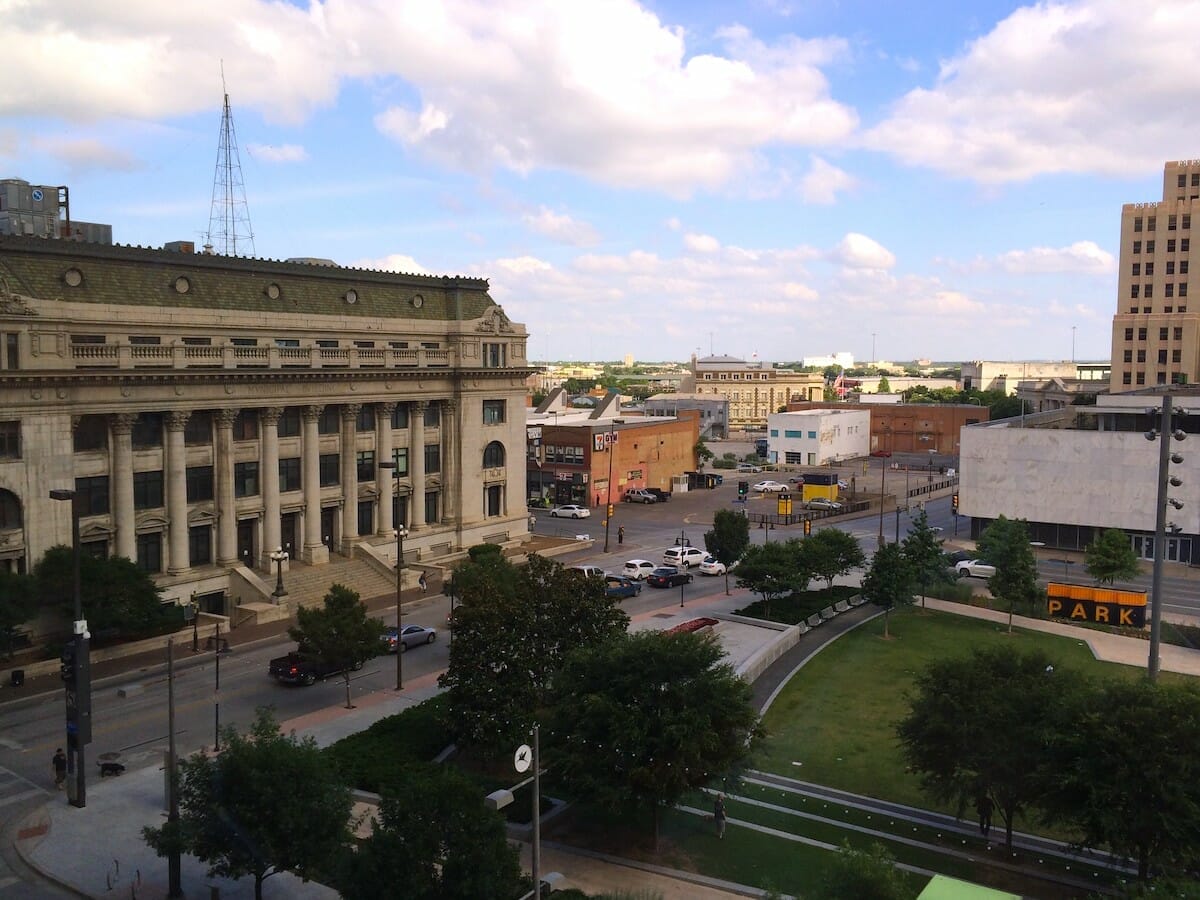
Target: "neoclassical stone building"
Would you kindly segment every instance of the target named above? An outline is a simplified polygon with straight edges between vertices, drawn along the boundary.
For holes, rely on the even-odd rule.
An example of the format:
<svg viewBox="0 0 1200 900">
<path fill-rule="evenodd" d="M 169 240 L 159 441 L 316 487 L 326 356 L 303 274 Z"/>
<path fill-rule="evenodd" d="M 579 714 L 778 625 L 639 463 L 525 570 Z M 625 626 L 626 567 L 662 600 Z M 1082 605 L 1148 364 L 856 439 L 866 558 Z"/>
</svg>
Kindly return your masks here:
<svg viewBox="0 0 1200 900">
<path fill-rule="evenodd" d="M 28 570 L 50 546 L 71 542 L 71 504 L 50 499 L 52 489 L 75 489 L 84 552 L 126 556 L 154 575 L 169 599 L 251 593 L 273 570 L 270 553 L 280 547 L 301 563 L 318 566 L 374 545 L 394 559 L 394 516 L 407 527 L 406 559 L 435 559 L 479 542 L 517 540 L 524 536 L 526 332 L 491 301 L 485 279 L 403 275 L 304 262 L 283 262 L 194 254 L 186 243 L 162 250 L 0 236 L 0 567 Z"/>
</svg>

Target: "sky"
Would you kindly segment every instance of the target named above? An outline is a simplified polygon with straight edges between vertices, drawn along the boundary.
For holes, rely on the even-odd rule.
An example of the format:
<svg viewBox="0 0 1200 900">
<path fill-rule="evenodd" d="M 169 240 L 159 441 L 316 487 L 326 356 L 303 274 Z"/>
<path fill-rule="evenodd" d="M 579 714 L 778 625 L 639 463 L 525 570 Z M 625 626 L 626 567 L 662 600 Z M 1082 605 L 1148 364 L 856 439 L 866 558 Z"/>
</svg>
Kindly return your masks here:
<svg viewBox="0 0 1200 900">
<path fill-rule="evenodd" d="M 482 276 L 510 318 L 527 326 L 533 360 L 679 360 L 712 353 L 780 362 L 847 351 L 858 360 L 1108 359 L 1116 291 L 1121 204 L 1161 200 L 1163 163 L 1200 156 L 1198 0 L 1078 0 L 1074 2 L 783 0 L 636 2 L 629 0 L 216 0 L 163 3 L 159 0 L 0 0 L 0 177 L 69 187 L 72 219 L 112 224 L 116 243 L 158 247 L 173 239 L 203 243 L 210 227 L 224 88 L 229 94 L 255 257 L 323 257 L 343 265 L 424 274 Z"/>
</svg>

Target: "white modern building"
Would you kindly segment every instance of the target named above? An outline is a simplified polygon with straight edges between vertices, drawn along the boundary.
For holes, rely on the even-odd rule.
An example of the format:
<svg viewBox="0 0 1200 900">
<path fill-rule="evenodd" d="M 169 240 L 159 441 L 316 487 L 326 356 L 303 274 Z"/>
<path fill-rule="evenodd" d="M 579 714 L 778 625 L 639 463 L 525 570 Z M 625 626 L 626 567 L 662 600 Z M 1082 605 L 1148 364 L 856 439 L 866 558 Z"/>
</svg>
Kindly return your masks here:
<svg viewBox="0 0 1200 900">
<path fill-rule="evenodd" d="M 867 456 L 870 449 L 870 411 L 857 409 L 814 409 L 810 410 L 771 414 L 768 418 L 768 460 L 774 463 L 814 466 Z"/>
<path fill-rule="evenodd" d="M 826 368 L 830 366 L 838 366 L 845 369 L 854 368 L 854 355 L 849 352 L 844 351 L 822 356 L 802 357 L 802 367 Z"/>
</svg>

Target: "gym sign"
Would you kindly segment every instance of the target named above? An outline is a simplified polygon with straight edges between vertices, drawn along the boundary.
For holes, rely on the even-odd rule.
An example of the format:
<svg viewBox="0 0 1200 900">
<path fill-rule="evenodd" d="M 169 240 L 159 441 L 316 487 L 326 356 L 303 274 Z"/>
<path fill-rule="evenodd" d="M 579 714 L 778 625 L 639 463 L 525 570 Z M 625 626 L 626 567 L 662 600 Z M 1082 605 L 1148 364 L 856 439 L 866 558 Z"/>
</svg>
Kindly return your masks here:
<svg viewBox="0 0 1200 900">
<path fill-rule="evenodd" d="M 1047 612 L 1050 617 L 1125 627 L 1144 628 L 1146 623 L 1147 594 L 1143 591 L 1126 591 L 1052 582 L 1047 585 Z"/>
</svg>

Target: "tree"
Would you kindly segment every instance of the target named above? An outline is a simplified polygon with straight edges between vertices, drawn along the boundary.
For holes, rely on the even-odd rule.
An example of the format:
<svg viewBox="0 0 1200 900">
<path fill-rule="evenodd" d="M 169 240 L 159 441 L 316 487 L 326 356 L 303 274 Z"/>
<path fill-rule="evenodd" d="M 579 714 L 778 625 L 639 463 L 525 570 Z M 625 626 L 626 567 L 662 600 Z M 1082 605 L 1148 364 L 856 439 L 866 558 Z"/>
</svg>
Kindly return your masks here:
<svg viewBox="0 0 1200 900">
<path fill-rule="evenodd" d="M 706 549 L 713 557 L 726 566 L 725 578 L 727 595 L 729 592 L 729 569 L 742 558 L 750 544 L 748 520 L 746 516 L 732 510 L 720 509 L 714 513 L 713 529 L 705 533 L 704 540 Z"/>
<path fill-rule="evenodd" d="M 880 547 L 876 552 L 861 585 L 862 596 L 868 601 L 885 609 L 884 638 L 889 637 L 889 624 L 890 610 L 899 605 L 912 604 L 915 581 L 915 573 L 900 544 L 892 543 Z"/>
<path fill-rule="evenodd" d="M 702 438 L 697 440 L 694 446 L 693 451 L 698 461 L 699 467 L 702 471 L 704 465 L 715 457 L 715 453 L 709 449 Z"/>
<path fill-rule="evenodd" d="M 375 900 L 392 900 L 403 885 L 402 896 L 416 900 L 473 900 L 480 897 L 516 897 L 522 893 L 523 878 L 516 850 L 508 844 L 503 817 L 485 806 L 478 784 L 453 769 L 441 766 L 411 767 L 400 773 L 391 791 L 383 796 L 380 806 L 380 822 L 373 827 L 370 837 L 353 852 L 346 853 L 336 869 L 335 883 L 341 896 Z"/>
<path fill-rule="evenodd" d="M 894 857 L 885 847 L 878 843 L 872 844 L 868 850 L 854 850 L 848 841 L 844 841 L 840 849 L 827 868 L 813 896 L 818 900 L 843 900 L 850 897 L 859 900 L 906 900 L 913 895 L 902 873 L 896 866 Z"/>
<path fill-rule="evenodd" d="M 602 579 L 589 577 L 533 553 L 526 564 L 519 567 L 502 558 L 492 557 L 459 565 L 454 574 L 455 591 L 462 603 L 455 612 L 455 633 L 450 652 L 450 665 L 438 682 L 447 689 L 451 721 L 461 742 L 485 749 L 510 749 L 522 742 L 544 701 L 545 691 L 569 652 L 625 633 L 629 618 L 606 594 Z"/>
<path fill-rule="evenodd" d="M 1019 814 L 1038 805 L 1044 792 L 1035 769 L 1046 761 L 1046 740 L 1059 729 L 1070 728 L 1066 715 L 1082 683 L 1078 675 L 1057 665 L 1043 650 L 1016 652 L 1007 647 L 989 647 L 975 650 L 969 657 L 937 660 L 916 678 L 910 710 L 897 729 L 907 764 L 919 777 L 923 788 L 937 801 L 957 805 L 959 815 L 982 794 L 990 797 L 1004 822 L 1007 848 L 1011 851 L 1014 822 Z M 1129 737 L 1137 732 L 1122 733 L 1126 740 L 1142 748 L 1142 741 Z"/>
<path fill-rule="evenodd" d="M 1114 854 L 1136 861 L 1140 880 L 1157 870 L 1175 869 L 1174 874 L 1194 873 L 1200 839 L 1200 763 L 1192 749 L 1200 745 L 1200 691 L 1193 685 L 1110 679 L 1078 698 L 1068 727 L 1050 730 L 1046 777 L 1038 781 L 1048 820 L 1077 828 L 1084 845 L 1109 848 Z"/>
<path fill-rule="evenodd" d="M 802 541 L 800 547 L 803 568 L 814 576 L 826 580 L 827 590 L 832 590 L 834 578 L 847 574 L 852 569 L 865 565 L 865 557 L 857 540 L 853 535 L 835 528 L 824 528 Z"/>
<path fill-rule="evenodd" d="M 16 632 L 19 627 L 34 617 L 38 608 L 36 592 L 36 584 L 32 576 L 13 572 L 6 569 L 0 569 L 0 649 L 10 660 L 13 654 Z"/>
<path fill-rule="evenodd" d="M 886 376 L 881 376 L 877 385 L 877 393 L 883 394 L 891 392 L 890 382 Z"/>
<path fill-rule="evenodd" d="M 161 591 L 148 574 L 127 558 L 121 557 L 98 558 L 84 553 L 80 560 L 82 609 L 92 634 L 98 636 L 106 632 L 137 636 L 154 631 L 173 621 L 182 626 L 183 616 L 181 607 L 161 603 Z M 48 607 L 57 606 L 68 619 L 74 619 L 74 586 L 73 549 L 62 544 L 49 549 L 35 567 L 33 573 L 40 603 Z"/>
<path fill-rule="evenodd" d="M 380 621 L 368 616 L 366 605 L 360 601 L 358 593 L 343 585 L 334 583 L 325 597 L 323 608 L 297 608 L 297 625 L 288 628 L 288 635 L 299 644 L 306 655 L 323 663 L 341 667 L 346 695 L 346 709 L 352 708 L 350 685 L 352 671 L 360 670 L 365 662 L 379 654 L 384 627 Z M 397 652 L 402 652 L 398 637 Z"/>
<path fill-rule="evenodd" d="M 649 630 L 621 636 L 571 654 L 556 679 L 549 709 L 550 726 L 545 745 L 552 768 L 571 790 L 608 809 L 652 806 L 656 846 L 660 807 L 675 803 L 685 792 L 728 774 L 747 760 L 761 731 L 751 700 L 751 689 L 723 659 L 723 649 L 711 638 Z"/>
<path fill-rule="evenodd" d="M 771 542 L 747 547 L 737 569 L 737 585 L 761 595 L 769 617 L 771 601 L 787 595 L 793 592 L 806 590 L 812 574 L 803 567 L 804 563 L 800 549 L 800 540 L 790 539 L 784 542 Z"/>
<path fill-rule="evenodd" d="M 933 528 L 929 526 L 926 512 L 923 507 L 913 520 L 909 532 L 902 543 L 903 552 L 913 572 L 916 581 L 921 587 L 922 607 L 924 603 L 927 585 L 931 582 L 948 581 L 943 555 L 943 541 L 938 538 Z"/>
<path fill-rule="evenodd" d="M 1024 519 L 1009 519 L 1002 515 L 985 529 L 977 545 L 980 557 L 995 566 L 995 574 L 988 579 L 988 586 L 993 596 L 1009 604 L 1009 633 L 1011 633 L 1013 612 L 1017 603 L 1031 603 L 1037 594 L 1037 577 L 1036 562 L 1030 545 L 1027 524 Z"/>
<path fill-rule="evenodd" d="M 1089 575 L 1099 583 L 1112 585 L 1118 579 L 1124 581 L 1132 579 L 1140 572 L 1138 560 L 1127 535 L 1119 529 L 1106 529 L 1085 549 L 1085 563 Z"/>
<path fill-rule="evenodd" d="M 209 864 L 208 875 L 232 878 L 254 875 L 256 900 L 261 899 L 264 879 L 286 869 L 306 879 L 326 872 L 350 838 L 351 796 L 313 739 L 281 735 L 269 710 L 260 709 L 248 736 L 229 728 L 222 730 L 224 749 L 216 757 L 200 752 L 179 763 L 178 792 L 181 813 L 178 822 L 143 829 L 143 839 L 162 857 L 177 848 Z"/>
</svg>

